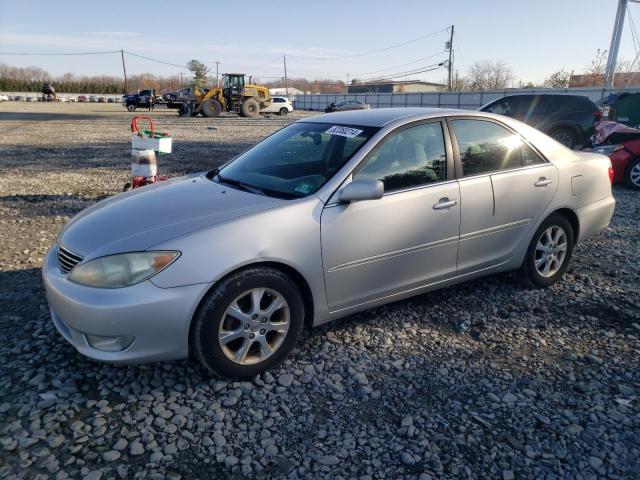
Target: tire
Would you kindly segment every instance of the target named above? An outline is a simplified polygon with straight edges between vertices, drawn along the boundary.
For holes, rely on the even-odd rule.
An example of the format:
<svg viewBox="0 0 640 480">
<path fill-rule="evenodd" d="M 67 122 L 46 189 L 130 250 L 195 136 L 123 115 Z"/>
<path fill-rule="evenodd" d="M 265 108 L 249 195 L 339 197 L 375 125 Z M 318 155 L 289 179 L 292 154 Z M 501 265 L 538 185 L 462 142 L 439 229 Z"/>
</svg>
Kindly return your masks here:
<svg viewBox="0 0 640 480">
<path fill-rule="evenodd" d="M 281 108 L 279 112 L 279 115 L 283 116 L 287 116 L 289 112 L 288 113 L 288 109 L 284 108 Z"/>
<path fill-rule="evenodd" d="M 636 158 L 631 161 L 627 166 L 625 170 L 624 181 L 626 186 L 633 189 L 640 190 L 640 158 Z"/>
<path fill-rule="evenodd" d="M 260 110 L 260 106 L 258 102 L 255 98 L 248 98 L 243 102 L 241 106 L 241 110 L 242 116 L 247 117 L 254 118 L 258 116 Z"/>
<path fill-rule="evenodd" d="M 132 186 L 132 184 L 128 182 L 124 184 L 123 188 L 123 192 L 127 192 L 127 191 L 131 190 Z"/>
<path fill-rule="evenodd" d="M 554 213 L 545 219 L 537 230 L 528 248 L 527 253 L 519 272 L 521 279 L 526 286 L 536 288 L 546 288 L 559 281 L 567 269 L 570 262 L 575 240 L 573 228 L 565 216 L 558 213 Z M 552 250 L 547 251 L 548 244 Z M 549 264 L 548 272 L 544 271 Z"/>
<path fill-rule="evenodd" d="M 578 142 L 578 137 L 576 133 L 572 128 L 568 127 L 558 127 L 550 131 L 549 136 L 550 136 L 567 147 L 573 149 L 577 146 Z"/>
<path fill-rule="evenodd" d="M 194 317 L 190 337 L 190 347 L 198 361 L 212 374 L 226 378 L 251 379 L 260 373 L 281 363 L 294 348 L 301 334 L 304 322 L 304 303 L 299 290 L 290 278 L 278 270 L 261 267 L 251 267 L 233 274 L 219 282 L 207 295 L 200 305 Z M 269 314 L 268 310 L 277 299 L 284 301 L 284 305 Z M 262 348 L 265 342 L 273 349 L 270 353 Z M 234 337 L 224 342 L 224 335 Z M 233 304 L 235 313 L 229 314 Z M 262 299 L 256 303 L 255 298 Z"/>
<path fill-rule="evenodd" d="M 134 104 L 127 104 L 127 106 L 126 107 L 129 112 L 134 112 L 136 110 L 137 106 Z"/>
<path fill-rule="evenodd" d="M 220 116 L 222 111 L 222 107 L 221 103 L 217 100 L 213 99 L 209 99 L 200 105 L 200 113 L 205 117 L 211 118 Z"/>
</svg>

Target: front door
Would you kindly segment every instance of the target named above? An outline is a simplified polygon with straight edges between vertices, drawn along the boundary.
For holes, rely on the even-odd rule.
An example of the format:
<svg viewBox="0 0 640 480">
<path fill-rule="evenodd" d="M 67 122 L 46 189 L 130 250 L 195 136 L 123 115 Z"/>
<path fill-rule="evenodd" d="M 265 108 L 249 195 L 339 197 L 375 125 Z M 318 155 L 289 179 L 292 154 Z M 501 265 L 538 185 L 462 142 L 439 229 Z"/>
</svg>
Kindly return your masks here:
<svg viewBox="0 0 640 480">
<path fill-rule="evenodd" d="M 343 204 L 328 204 L 321 216 L 322 253 L 327 297 L 330 310 L 335 312 L 413 290 L 455 275 L 460 219 L 459 189 L 457 181 L 452 178 L 448 164 L 452 160 L 446 152 L 442 124 L 437 121 L 400 129 L 386 137 L 353 175 L 353 179 L 381 179 L 385 186 L 385 194 L 381 199 Z"/>
</svg>

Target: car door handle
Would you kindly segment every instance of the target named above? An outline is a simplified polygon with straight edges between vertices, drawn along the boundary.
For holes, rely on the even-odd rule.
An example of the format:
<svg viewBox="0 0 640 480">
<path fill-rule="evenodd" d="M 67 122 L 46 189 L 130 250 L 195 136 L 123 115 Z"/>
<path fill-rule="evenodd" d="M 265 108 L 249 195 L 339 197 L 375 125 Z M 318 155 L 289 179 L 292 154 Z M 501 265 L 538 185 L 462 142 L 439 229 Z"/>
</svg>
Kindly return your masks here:
<svg viewBox="0 0 640 480">
<path fill-rule="evenodd" d="M 445 197 L 446 198 L 441 198 L 438 203 L 434 204 L 433 207 L 434 210 L 438 210 L 447 209 L 457 205 L 457 201 L 455 200 L 449 200 L 449 199 Z"/>
<path fill-rule="evenodd" d="M 537 187 L 543 187 L 548 185 L 552 183 L 552 181 L 551 179 L 547 179 L 544 177 L 540 177 L 535 183 L 534 185 Z"/>
</svg>

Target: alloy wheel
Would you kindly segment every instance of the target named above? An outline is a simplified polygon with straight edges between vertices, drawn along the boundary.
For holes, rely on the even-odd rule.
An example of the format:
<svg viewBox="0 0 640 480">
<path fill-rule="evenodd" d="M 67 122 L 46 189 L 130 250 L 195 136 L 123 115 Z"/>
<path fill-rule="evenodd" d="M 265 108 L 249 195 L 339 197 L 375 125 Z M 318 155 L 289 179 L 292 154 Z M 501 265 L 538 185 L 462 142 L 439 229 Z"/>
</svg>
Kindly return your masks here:
<svg viewBox="0 0 640 480">
<path fill-rule="evenodd" d="M 546 278 L 551 277 L 559 271 L 565 261 L 568 245 L 566 231 L 561 227 L 557 225 L 553 225 L 542 232 L 536 244 L 534 261 L 537 272 L 542 276 Z"/>
<path fill-rule="evenodd" d="M 265 288 L 254 288 L 236 297 L 227 308 L 218 329 L 218 341 L 222 351 L 228 359 L 238 364 L 245 365 L 260 363 L 275 353 L 283 343 L 290 326 L 290 311 L 288 303 L 282 295 L 274 290 Z"/>
<path fill-rule="evenodd" d="M 632 184 L 638 187 L 640 187 L 640 162 L 637 162 L 631 169 L 629 173 L 629 177 L 631 181 Z"/>
</svg>

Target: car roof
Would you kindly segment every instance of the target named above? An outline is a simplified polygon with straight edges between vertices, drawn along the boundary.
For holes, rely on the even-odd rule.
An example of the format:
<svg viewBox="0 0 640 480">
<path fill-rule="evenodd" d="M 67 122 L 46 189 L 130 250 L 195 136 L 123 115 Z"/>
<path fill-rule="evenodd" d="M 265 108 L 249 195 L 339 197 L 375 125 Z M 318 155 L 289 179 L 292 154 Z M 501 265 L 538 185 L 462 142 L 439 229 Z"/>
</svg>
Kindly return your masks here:
<svg viewBox="0 0 640 480">
<path fill-rule="evenodd" d="M 417 120 L 454 115 L 476 115 L 480 113 L 483 117 L 488 115 L 483 112 L 477 112 L 466 110 L 433 108 L 417 107 L 403 107 L 399 108 L 383 108 L 367 110 L 359 110 L 329 113 L 299 120 L 301 122 L 328 123 L 366 126 L 377 127 L 382 127 L 394 121 L 404 119 L 408 121 L 413 120 Z"/>
</svg>

